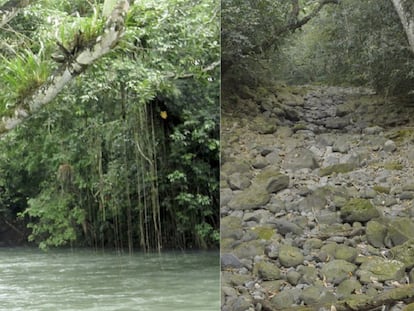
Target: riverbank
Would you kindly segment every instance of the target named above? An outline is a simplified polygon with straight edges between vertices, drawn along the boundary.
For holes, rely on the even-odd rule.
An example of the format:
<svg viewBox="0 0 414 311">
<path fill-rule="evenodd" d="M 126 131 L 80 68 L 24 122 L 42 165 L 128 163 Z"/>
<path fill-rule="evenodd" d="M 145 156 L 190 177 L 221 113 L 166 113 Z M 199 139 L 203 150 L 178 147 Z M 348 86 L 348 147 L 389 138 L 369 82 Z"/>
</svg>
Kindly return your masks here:
<svg viewBox="0 0 414 311">
<path fill-rule="evenodd" d="M 313 86 L 290 87 L 283 84 L 255 90 L 245 89 L 236 97 L 224 99 L 222 119 L 221 213 L 222 310 L 282 310 L 295 305 L 315 306 L 315 310 L 322 306 L 339 304 L 344 301 L 368 299 L 398 287 L 414 282 L 414 207 L 414 125 L 413 121 L 414 103 L 378 96 L 368 89 Z M 401 310 L 405 303 L 392 304 L 391 310 Z"/>
</svg>

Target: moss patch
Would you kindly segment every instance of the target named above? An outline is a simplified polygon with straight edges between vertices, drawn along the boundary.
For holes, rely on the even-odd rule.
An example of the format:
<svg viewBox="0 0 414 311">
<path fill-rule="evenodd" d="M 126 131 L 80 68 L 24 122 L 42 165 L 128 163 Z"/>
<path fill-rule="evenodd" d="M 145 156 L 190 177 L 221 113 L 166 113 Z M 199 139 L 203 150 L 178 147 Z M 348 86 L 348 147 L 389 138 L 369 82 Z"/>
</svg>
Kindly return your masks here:
<svg viewBox="0 0 414 311">
<path fill-rule="evenodd" d="M 373 191 L 374 189 L 377 193 L 381 193 L 388 194 L 390 193 L 390 187 L 387 187 L 376 185 L 373 187 Z"/>
<path fill-rule="evenodd" d="M 405 167 L 401 164 L 396 162 L 389 162 L 384 164 L 384 168 L 388 170 L 401 170 Z"/>
<path fill-rule="evenodd" d="M 320 169 L 319 174 L 321 177 L 330 175 L 334 173 L 346 173 L 351 171 L 355 169 L 356 168 L 354 164 L 346 163 L 340 163 L 342 164 L 337 164 L 325 167 Z"/>
</svg>

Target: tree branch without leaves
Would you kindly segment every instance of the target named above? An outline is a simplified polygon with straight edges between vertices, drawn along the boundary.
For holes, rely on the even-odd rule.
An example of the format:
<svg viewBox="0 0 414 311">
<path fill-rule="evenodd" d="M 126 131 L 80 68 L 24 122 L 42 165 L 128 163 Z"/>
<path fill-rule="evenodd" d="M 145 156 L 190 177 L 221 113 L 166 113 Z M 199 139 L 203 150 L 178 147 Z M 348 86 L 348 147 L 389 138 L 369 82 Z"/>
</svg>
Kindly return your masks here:
<svg viewBox="0 0 414 311">
<path fill-rule="evenodd" d="M 21 9 L 29 5 L 29 4 L 34 1 L 26 0 L 10 0 L 3 4 L 0 8 L 0 28 L 4 26 L 6 24 L 18 14 Z"/>
<path fill-rule="evenodd" d="M 278 39 L 283 33 L 293 31 L 303 26 L 307 23 L 318 14 L 325 5 L 330 4 L 339 4 L 339 0 L 323 0 L 318 3 L 316 8 L 310 13 L 301 19 L 298 19 L 299 7 L 297 1 L 292 1 L 292 9 L 291 18 L 288 24 L 284 27 L 278 30 L 270 36 L 267 40 L 263 41 L 261 45 L 255 48 L 254 53 L 256 54 L 268 51 L 271 47 L 275 45 Z"/>
<path fill-rule="evenodd" d="M 74 55 L 60 66 L 49 79 L 46 83 L 39 88 L 30 96 L 25 99 L 23 103 L 16 105 L 12 117 L 4 117 L 0 122 L 0 133 L 7 132 L 15 127 L 32 114 L 46 104 L 52 101 L 67 84 L 74 78 L 79 75 L 89 66 L 94 62 L 112 50 L 119 41 L 124 31 L 124 20 L 130 4 L 125 0 L 121 0 L 112 12 L 107 21 L 101 35 L 96 38 L 94 42 L 88 43 L 78 49 Z"/>
</svg>

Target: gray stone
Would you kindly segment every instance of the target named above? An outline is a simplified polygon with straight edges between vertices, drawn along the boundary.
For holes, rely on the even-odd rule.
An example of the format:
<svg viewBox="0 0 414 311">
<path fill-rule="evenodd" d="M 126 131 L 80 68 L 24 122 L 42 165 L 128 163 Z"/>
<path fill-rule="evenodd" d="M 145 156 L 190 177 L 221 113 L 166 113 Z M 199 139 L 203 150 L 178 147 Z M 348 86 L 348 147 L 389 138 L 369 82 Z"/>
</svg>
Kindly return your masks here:
<svg viewBox="0 0 414 311">
<path fill-rule="evenodd" d="M 404 243 L 395 247 L 391 248 L 391 252 L 393 256 L 394 259 L 403 262 L 407 268 L 408 269 L 410 269 L 414 267 L 414 239 L 410 239 Z"/>
<path fill-rule="evenodd" d="M 226 206 L 233 196 L 233 192 L 230 188 L 226 188 L 220 187 L 220 205 L 221 207 Z"/>
<path fill-rule="evenodd" d="M 270 167 L 260 173 L 254 178 L 253 182 L 256 187 L 260 188 L 264 188 L 269 193 L 275 193 L 289 187 L 289 177 L 279 172 L 278 168 Z"/>
<path fill-rule="evenodd" d="M 335 141 L 332 147 L 332 151 L 335 152 L 346 153 L 349 151 L 350 147 L 350 146 L 346 138 L 342 136 L 339 136 Z"/>
<path fill-rule="evenodd" d="M 362 286 L 359 281 L 358 281 L 354 279 L 347 279 L 345 280 L 339 284 L 336 291 L 339 299 L 343 299 L 349 297 L 353 292 L 358 291 L 362 288 Z"/>
<path fill-rule="evenodd" d="M 391 140 L 387 140 L 384 145 L 383 149 L 385 150 L 383 151 L 390 152 L 394 152 L 397 148 L 395 142 Z"/>
<path fill-rule="evenodd" d="M 303 246 L 304 249 L 307 250 L 320 249 L 323 245 L 323 241 L 319 239 L 315 238 L 311 238 L 306 240 Z"/>
<path fill-rule="evenodd" d="M 372 246 L 377 247 L 379 248 L 384 246 L 384 240 L 387 233 L 387 229 L 385 225 L 375 220 L 372 220 L 367 223 L 366 232 L 366 236 L 367 240 Z"/>
<path fill-rule="evenodd" d="M 283 310 L 290 307 L 297 302 L 300 293 L 298 289 L 283 289 L 285 290 L 279 292 L 272 298 L 270 302 L 273 308 L 274 307 L 276 311 L 277 310 Z"/>
<path fill-rule="evenodd" d="M 400 200 L 412 200 L 414 197 L 414 193 L 407 191 L 402 192 L 399 196 Z"/>
<path fill-rule="evenodd" d="M 221 256 L 221 267 L 223 270 L 228 269 L 238 269 L 242 267 L 243 267 L 243 265 L 240 261 L 235 255 L 228 253 L 222 253 Z"/>
<path fill-rule="evenodd" d="M 304 259 L 304 257 L 300 249 L 299 248 L 288 245 L 281 245 L 279 248 L 279 260 L 281 264 L 285 267 L 294 267 L 303 263 Z"/>
<path fill-rule="evenodd" d="M 281 272 L 279 268 L 277 267 L 275 263 L 274 263 L 263 261 L 256 263 L 253 270 L 253 274 L 264 280 L 277 280 L 281 278 Z"/>
<path fill-rule="evenodd" d="M 380 282 L 390 280 L 400 280 L 404 276 L 405 268 L 405 264 L 396 260 L 389 260 L 379 257 L 372 257 L 367 262 L 362 263 L 359 269 L 356 273 L 362 283 L 365 284 L 371 283 L 373 279 L 374 279 Z"/>
<path fill-rule="evenodd" d="M 300 273 L 294 270 L 291 270 L 287 272 L 286 277 L 287 281 L 292 285 L 294 286 L 297 285 L 302 276 Z"/>
<path fill-rule="evenodd" d="M 237 240 L 241 239 L 243 235 L 243 231 L 241 221 L 241 219 L 237 217 L 230 216 L 226 216 L 226 217 L 221 218 L 220 225 L 220 229 L 221 239 L 230 238 Z"/>
<path fill-rule="evenodd" d="M 313 305 L 319 302 L 321 293 L 322 291 L 320 287 L 314 286 L 309 286 L 303 290 L 300 296 L 300 299 L 307 305 Z"/>
<path fill-rule="evenodd" d="M 243 190 L 249 187 L 251 183 L 249 178 L 246 176 L 237 172 L 232 174 L 228 177 L 228 183 L 231 189 L 234 190 Z"/>
<path fill-rule="evenodd" d="M 305 266 L 302 265 L 298 266 L 297 270 L 302 276 L 301 275 L 300 283 L 308 284 L 310 285 L 315 284 L 318 279 L 319 281 L 319 273 L 317 269 L 315 267 L 311 266 Z"/>
<path fill-rule="evenodd" d="M 265 189 L 258 187 L 254 187 L 252 186 L 234 195 L 228 204 L 228 207 L 232 209 L 239 210 L 255 209 L 260 208 L 264 206 L 269 202 L 270 198 L 270 194 Z"/>
<path fill-rule="evenodd" d="M 264 254 L 264 244 L 257 240 L 253 240 L 246 242 L 242 243 L 235 247 L 233 253 L 240 259 L 248 259 L 252 258 L 257 255 L 259 256 Z"/>
<path fill-rule="evenodd" d="M 358 251 L 354 248 L 346 245 L 340 244 L 339 246 L 338 244 L 335 250 L 335 258 L 338 259 L 342 259 L 348 262 L 349 262 L 353 263 L 358 255 Z"/>
<path fill-rule="evenodd" d="M 407 218 L 399 218 L 391 221 L 388 226 L 388 236 L 392 242 L 394 246 L 402 244 L 408 240 L 414 237 L 414 222 Z"/>
<path fill-rule="evenodd" d="M 332 118 L 327 118 L 325 122 L 325 127 L 329 129 L 342 129 L 346 127 L 349 124 L 349 120 L 346 118 L 330 117 Z"/>
<path fill-rule="evenodd" d="M 357 266 L 344 260 L 332 260 L 324 265 L 321 270 L 322 275 L 323 274 L 327 281 L 337 285 L 346 279 L 349 278 L 350 274 L 354 272 L 357 268 Z"/>
<path fill-rule="evenodd" d="M 239 296 L 237 297 L 230 297 L 226 302 L 227 307 L 228 305 L 228 310 L 231 311 L 244 311 L 249 310 L 250 306 L 251 306 L 251 302 L 247 300 L 247 298 L 243 296 Z"/>
<path fill-rule="evenodd" d="M 283 235 L 287 235 L 286 234 L 291 232 L 297 235 L 299 235 L 303 233 L 303 229 L 301 228 L 297 225 L 284 219 L 276 219 L 271 221 L 268 223 L 274 224 L 278 232 L 279 233 Z"/>
<path fill-rule="evenodd" d="M 384 129 L 382 127 L 378 126 L 371 126 L 373 127 L 368 127 L 363 129 L 363 133 L 369 135 L 373 135 L 380 134 Z"/>
<path fill-rule="evenodd" d="M 341 209 L 340 213 L 342 218 L 347 222 L 353 222 L 357 221 L 362 222 L 368 221 L 374 218 L 379 217 L 379 212 L 368 200 L 364 199 L 357 198 L 353 198 L 346 203 Z"/>
<path fill-rule="evenodd" d="M 302 148 L 299 148 L 290 153 L 286 155 L 283 165 L 284 168 L 289 169 L 295 171 L 306 168 L 310 169 L 314 169 L 319 167 L 319 165 L 317 161 L 315 156 L 310 150 Z"/>
</svg>

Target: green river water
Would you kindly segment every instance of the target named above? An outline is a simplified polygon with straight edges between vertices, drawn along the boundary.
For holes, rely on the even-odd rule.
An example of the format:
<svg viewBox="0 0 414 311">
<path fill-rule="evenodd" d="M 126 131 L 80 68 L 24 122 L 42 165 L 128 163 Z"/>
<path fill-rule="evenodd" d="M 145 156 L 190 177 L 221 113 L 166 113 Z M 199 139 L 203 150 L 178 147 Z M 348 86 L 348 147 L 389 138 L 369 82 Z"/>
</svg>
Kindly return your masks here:
<svg viewBox="0 0 414 311">
<path fill-rule="evenodd" d="M 220 307 L 219 280 L 219 252 L 167 252 L 160 254 L 148 254 L 120 255 L 110 251 L 72 250 L 51 251 L 47 253 L 32 248 L 1 248 L 0 253 L 0 310 L 15 311 L 19 310 L 30 311 L 44 310 L 57 311 L 61 310 L 120 311 L 176 311 L 218 311 Z"/>
</svg>

